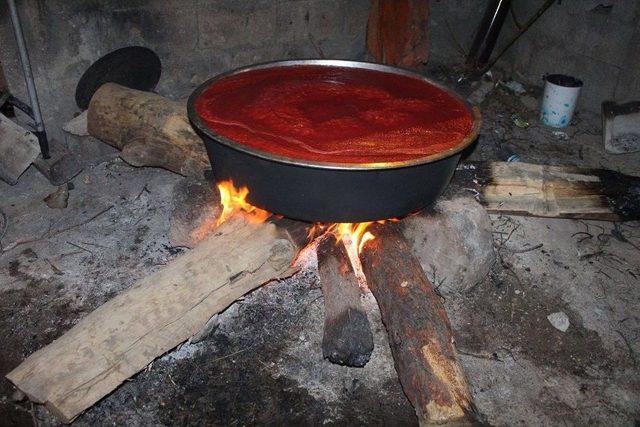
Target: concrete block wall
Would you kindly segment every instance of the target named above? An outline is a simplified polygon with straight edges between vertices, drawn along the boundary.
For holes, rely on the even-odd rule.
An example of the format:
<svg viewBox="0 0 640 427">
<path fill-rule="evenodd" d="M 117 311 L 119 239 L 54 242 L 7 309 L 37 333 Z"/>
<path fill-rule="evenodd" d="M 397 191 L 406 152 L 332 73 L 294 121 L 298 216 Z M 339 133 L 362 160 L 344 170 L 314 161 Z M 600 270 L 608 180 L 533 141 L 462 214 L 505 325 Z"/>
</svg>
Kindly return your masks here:
<svg viewBox="0 0 640 427">
<path fill-rule="evenodd" d="M 75 87 L 81 75 L 92 62 L 114 49 L 132 45 L 146 46 L 157 52 L 163 64 L 163 73 L 157 89 L 159 93 L 176 99 L 186 97 L 198 83 L 218 73 L 252 63 L 282 59 L 319 57 L 320 52 L 328 58 L 363 59 L 365 55 L 366 24 L 370 5 L 369 0 L 19 0 L 18 5 L 49 136 L 65 140 L 60 126 L 80 110 L 75 104 Z M 0 59 L 11 91 L 27 101 L 24 84 L 6 2 L 0 2 Z"/>
<path fill-rule="evenodd" d="M 602 101 L 611 99 L 622 101 L 640 98 L 640 0 L 563 0 L 555 3 L 507 52 L 499 64 L 516 78 L 530 84 L 543 85 L 542 76 L 548 73 L 561 73 L 573 75 L 582 79 L 585 83 L 579 103 L 580 108 L 599 112 Z M 431 60 L 448 65 L 458 65 L 463 63 L 483 14 L 487 2 L 474 0 L 431 0 L 430 30 L 432 49 Z M 512 0 L 514 14 L 521 25 L 542 5 L 543 0 Z M 512 16 L 508 15 L 494 52 L 498 51 L 517 33 Z"/>
<path fill-rule="evenodd" d="M 554 4 L 511 49 L 505 59 L 515 74 L 530 83 L 541 84 L 541 76 L 546 73 L 562 73 L 575 76 L 585 81 L 578 107 L 598 112 L 603 101 L 612 99 L 622 101 L 640 98 L 640 0 L 565 0 Z M 541 1 L 514 0 L 514 9 L 519 20 L 523 21 L 535 11 Z M 512 24 L 509 32 L 515 32 Z"/>
<path fill-rule="evenodd" d="M 431 0 L 430 7 L 429 33 L 431 46 L 430 57 L 430 62 L 452 66 L 464 64 L 469 49 L 472 43 L 475 33 L 483 15 L 486 1 L 470 0 Z"/>
<path fill-rule="evenodd" d="M 370 4 L 370 0 L 22 0 L 18 2 L 46 122 L 52 137 L 65 138 L 59 126 L 78 112 L 74 99 L 75 86 L 83 71 L 97 58 L 119 47 L 137 45 L 150 47 L 158 53 L 163 63 L 163 73 L 157 92 L 173 98 L 186 97 L 198 83 L 215 74 L 240 66 L 269 60 L 325 56 L 331 58 L 366 59 L 366 25 Z M 559 72 L 575 75 L 586 81 L 579 107 L 598 112 L 604 99 L 626 100 L 640 97 L 640 0 L 564 0 L 555 4 L 509 51 L 500 64 L 521 81 L 541 85 L 542 74 Z M 431 63 L 462 65 L 484 10 L 487 1 L 471 0 L 431 0 L 430 36 L 431 40 Z M 5 2 L 0 2 L 0 59 L 11 90 L 26 100 L 18 56 Z M 515 14 L 522 23 L 539 7 L 543 0 L 513 0 Z M 508 17 L 495 52 L 517 31 L 512 19 Z"/>
</svg>

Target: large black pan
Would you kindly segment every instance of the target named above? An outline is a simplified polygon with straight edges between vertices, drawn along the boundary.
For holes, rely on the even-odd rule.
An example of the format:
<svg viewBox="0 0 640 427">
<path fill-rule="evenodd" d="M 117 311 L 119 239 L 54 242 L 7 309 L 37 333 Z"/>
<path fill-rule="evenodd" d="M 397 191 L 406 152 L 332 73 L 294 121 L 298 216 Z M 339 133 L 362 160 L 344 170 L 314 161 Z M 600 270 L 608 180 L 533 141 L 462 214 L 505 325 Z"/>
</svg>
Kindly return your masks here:
<svg viewBox="0 0 640 427">
<path fill-rule="evenodd" d="M 188 116 L 195 130 L 204 140 L 216 180 L 232 180 L 236 187 L 245 186 L 249 189 L 248 201 L 257 207 L 292 218 L 314 222 L 360 222 L 400 217 L 419 210 L 433 203 L 443 191 L 450 180 L 459 160 L 461 151 L 476 139 L 480 125 L 480 116 L 478 111 L 448 89 L 418 74 L 394 67 L 370 63 L 334 60 L 296 60 L 274 62 L 246 67 L 217 76 L 203 83 L 193 92 L 188 101 Z M 230 75 L 263 68 L 297 66 L 302 65 L 333 66 L 369 69 L 415 77 L 435 85 L 451 94 L 464 103 L 473 115 L 474 122 L 470 134 L 454 148 L 422 158 L 404 162 L 369 164 L 364 165 L 315 162 L 283 157 L 244 146 L 219 135 L 205 124 L 195 112 L 194 103 L 203 91 L 218 79 Z"/>
</svg>

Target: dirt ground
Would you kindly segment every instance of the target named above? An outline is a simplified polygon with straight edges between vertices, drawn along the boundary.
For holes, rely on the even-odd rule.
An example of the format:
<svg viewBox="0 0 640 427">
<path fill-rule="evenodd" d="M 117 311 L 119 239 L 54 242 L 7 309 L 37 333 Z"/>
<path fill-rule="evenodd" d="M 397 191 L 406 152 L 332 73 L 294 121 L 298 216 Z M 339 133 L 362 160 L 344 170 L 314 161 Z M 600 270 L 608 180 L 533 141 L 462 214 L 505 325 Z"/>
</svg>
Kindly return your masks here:
<svg viewBox="0 0 640 427">
<path fill-rule="evenodd" d="M 454 329 L 461 359 L 483 422 L 493 425 L 637 425 L 640 421 L 640 224 L 533 218 L 491 215 L 496 261 L 483 281 L 465 288 L 448 286 L 443 298 Z M 365 368 L 338 367 L 322 359 L 321 344 L 324 309 L 313 259 L 298 275 L 263 287 L 234 304 L 220 316 L 220 325 L 200 342 L 185 344 L 161 357 L 75 420 L 74 425 L 244 425 L 248 424 L 415 425 L 417 420 L 397 381 L 384 327 L 372 295 L 363 297 L 374 331 L 375 351 Z M 31 167 L 14 188 L 0 182 L 0 207 L 7 217 L 7 227 L 0 235 L 3 250 L 0 260 L 0 373 L 3 377 L 31 353 L 52 341 L 101 304 L 186 250 L 168 244 L 169 219 L 175 204 L 173 190 L 184 178 L 158 169 L 129 167 L 112 152 L 74 178 L 67 209 L 50 209 L 42 199 L 56 189 Z M 505 152 L 518 153 L 524 162 L 604 167 L 639 176 L 640 154 L 614 156 L 603 153 L 599 116 L 579 113 L 570 127 L 560 134 L 536 124 L 537 90 L 518 95 L 502 85 L 491 92 L 481 105 L 485 122 L 477 145 L 467 158 L 473 160 L 499 159 Z M 9 381 L 0 380 L 0 425 L 56 425 L 56 421 L 44 408 L 19 398 Z M 568 316 L 569 326 L 565 333 L 553 327 L 546 316 L 559 311 Z M 532 125 L 523 129 L 514 124 L 514 113 Z M 87 147 L 99 142 L 86 137 Z"/>
</svg>

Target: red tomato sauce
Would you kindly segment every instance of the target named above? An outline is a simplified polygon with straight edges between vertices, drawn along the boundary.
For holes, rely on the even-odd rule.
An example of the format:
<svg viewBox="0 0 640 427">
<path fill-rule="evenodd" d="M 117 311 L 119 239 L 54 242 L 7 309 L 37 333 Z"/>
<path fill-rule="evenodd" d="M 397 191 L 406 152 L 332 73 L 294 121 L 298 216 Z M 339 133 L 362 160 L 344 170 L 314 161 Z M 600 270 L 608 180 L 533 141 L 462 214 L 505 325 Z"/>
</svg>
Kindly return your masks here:
<svg viewBox="0 0 640 427">
<path fill-rule="evenodd" d="M 438 153 L 455 147 L 472 131 L 472 114 L 462 102 L 445 91 L 420 79 L 385 72 L 345 67 L 308 65 L 310 66 L 278 67 L 248 71 L 217 80 L 201 94 L 195 103 L 195 110 L 204 123 L 217 134 L 254 149 L 289 158 L 317 162 L 359 164 L 407 161 Z"/>
</svg>

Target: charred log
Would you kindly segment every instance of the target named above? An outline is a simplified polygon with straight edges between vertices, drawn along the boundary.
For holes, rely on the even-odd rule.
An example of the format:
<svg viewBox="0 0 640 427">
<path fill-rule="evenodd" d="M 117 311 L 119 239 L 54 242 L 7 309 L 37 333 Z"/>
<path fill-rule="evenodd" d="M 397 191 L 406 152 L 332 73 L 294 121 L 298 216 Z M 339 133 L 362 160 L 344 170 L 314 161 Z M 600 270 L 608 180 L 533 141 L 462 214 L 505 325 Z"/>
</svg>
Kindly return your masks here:
<svg viewBox="0 0 640 427">
<path fill-rule="evenodd" d="M 458 359 L 450 323 L 441 300 L 425 275 L 418 260 L 412 254 L 411 249 L 394 224 L 375 224 L 371 229 L 376 238 L 365 244 L 360 256 L 367 283 L 379 305 L 383 322 L 386 327 L 396 368 L 403 390 L 414 407 L 421 424 L 472 421 L 474 408 L 468 385 Z"/>
<path fill-rule="evenodd" d="M 325 305 L 325 319 L 322 345 L 323 357 L 336 364 L 359 367 L 363 366 L 369 361 L 374 345 L 369 321 L 361 302 L 361 293 L 360 288 L 343 243 L 330 234 L 320 242 L 318 249 L 318 268 Z"/>
</svg>

